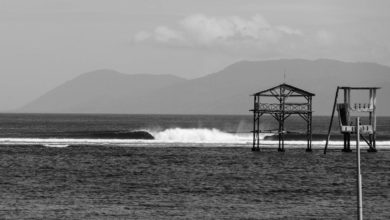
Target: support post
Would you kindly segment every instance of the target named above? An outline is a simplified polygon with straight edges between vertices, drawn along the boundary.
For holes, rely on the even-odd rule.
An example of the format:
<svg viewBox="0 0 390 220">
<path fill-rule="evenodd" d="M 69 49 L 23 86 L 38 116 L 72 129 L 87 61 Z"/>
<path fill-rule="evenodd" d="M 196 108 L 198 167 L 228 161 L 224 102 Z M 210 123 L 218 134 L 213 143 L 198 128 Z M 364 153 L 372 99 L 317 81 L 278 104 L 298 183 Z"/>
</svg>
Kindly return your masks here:
<svg viewBox="0 0 390 220">
<path fill-rule="evenodd" d="M 260 97 L 256 95 L 254 95 L 254 100 L 253 119 L 253 142 L 252 151 L 259 151 L 260 149 L 260 115 L 261 117 L 259 106 L 260 108 Z"/>
<path fill-rule="evenodd" d="M 376 114 L 376 89 L 373 89 L 373 107 L 372 113 L 373 121 L 373 126 L 372 143 L 372 148 L 369 148 L 369 152 L 377 152 L 376 145 Z"/>
<path fill-rule="evenodd" d="M 326 154 L 327 149 L 330 138 L 330 134 L 332 126 L 334 115 L 335 110 L 337 102 L 339 90 L 339 87 L 337 87 L 334 101 L 333 110 L 332 108 L 332 113 L 330 121 L 330 125 L 329 125 L 327 138 L 324 150 L 324 154 Z"/>
<path fill-rule="evenodd" d="M 308 99 L 308 105 L 307 122 L 307 147 L 306 152 L 312 152 L 312 99 L 310 96 L 306 99 Z"/>
<path fill-rule="evenodd" d="M 369 125 L 373 126 L 373 124 L 372 115 L 374 106 L 373 93 L 373 89 L 370 89 L 369 92 L 369 110 L 370 108 L 369 117 Z M 369 141 L 370 145 L 369 143 L 370 149 L 371 149 L 373 145 L 373 135 L 371 134 L 369 134 Z"/>
<path fill-rule="evenodd" d="M 280 105 L 279 124 L 279 147 L 278 151 L 280 152 L 284 152 L 285 151 L 284 146 L 284 129 L 285 111 L 285 99 L 284 88 L 282 87 L 280 87 L 280 91 L 279 95 Z"/>
<path fill-rule="evenodd" d="M 348 152 L 346 153 L 352 152 L 351 147 L 350 149 L 351 134 L 349 133 L 344 133 L 344 149 L 343 147 L 342 152 Z"/>
<path fill-rule="evenodd" d="M 343 141 L 344 139 L 343 144 L 343 151 L 346 151 L 347 147 L 347 134 L 345 133 L 343 133 Z"/>
<path fill-rule="evenodd" d="M 360 140 L 360 119 L 358 116 L 356 119 L 356 151 L 357 171 L 357 207 L 358 219 L 361 220 L 363 219 L 362 196 L 362 181 L 360 163 L 360 148 L 359 144 Z"/>
<path fill-rule="evenodd" d="M 282 152 L 282 127 L 281 123 L 282 123 L 281 119 L 282 121 L 281 117 L 281 113 L 279 113 L 278 116 L 278 125 L 279 123 L 278 130 L 278 151 L 281 152 Z"/>
<path fill-rule="evenodd" d="M 254 96 L 254 102 L 253 117 L 253 144 L 252 151 L 255 151 L 256 149 L 256 141 L 257 139 L 256 134 L 257 136 L 256 121 L 257 107 L 256 96 Z"/>
<path fill-rule="evenodd" d="M 347 133 L 347 151 L 345 152 L 352 152 L 350 144 L 351 144 L 351 133 Z"/>
<path fill-rule="evenodd" d="M 284 152 L 285 151 L 284 146 L 284 129 L 285 131 L 284 126 L 284 114 L 282 114 L 281 129 L 281 137 L 282 147 L 281 152 Z"/>
<path fill-rule="evenodd" d="M 257 114 L 257 146 L 256 151 L 260 151 L 260 119 L 261 115 L 259 111 Z M 260 102 L 260 97 L 258 97 L 258 102 Z"/>
<path fill-rule="evenodd" d="M 281 122 L 282 120 L 282 116 L 281 112 L 282 108 L 282 96 L 281 98 L 282 91 L 280 86 L 279 91 L 279 98 L 278 96 L 279 101 L 279 105 L 278 122 L 279 126 L 278 127 L 278 152 L 281 152 L 282 150 L 281 145 L 282 135 L 281 131 L 282 132 Z"/>
</svg>

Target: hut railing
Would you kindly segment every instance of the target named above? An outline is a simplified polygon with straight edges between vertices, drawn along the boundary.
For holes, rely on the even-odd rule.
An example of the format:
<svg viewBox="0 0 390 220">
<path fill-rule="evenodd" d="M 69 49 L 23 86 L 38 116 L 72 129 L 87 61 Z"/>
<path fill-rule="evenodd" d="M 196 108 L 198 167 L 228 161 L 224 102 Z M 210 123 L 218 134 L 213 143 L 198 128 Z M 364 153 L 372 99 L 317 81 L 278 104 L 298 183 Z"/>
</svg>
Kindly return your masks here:
<svg viewBox="0 0 390 220">
<path fill-rule="evenodd" d="M 282 111 L 284 106 L 284 111 L 289 112 L 289 111 L 300 112 L 308 112 L 309 110 L 310 105 L 306 103 L 286 103 L 283 105 L 275 103 L 256 103 L 255 106 L 255 110 L 260 111 Z"/>
</svg>

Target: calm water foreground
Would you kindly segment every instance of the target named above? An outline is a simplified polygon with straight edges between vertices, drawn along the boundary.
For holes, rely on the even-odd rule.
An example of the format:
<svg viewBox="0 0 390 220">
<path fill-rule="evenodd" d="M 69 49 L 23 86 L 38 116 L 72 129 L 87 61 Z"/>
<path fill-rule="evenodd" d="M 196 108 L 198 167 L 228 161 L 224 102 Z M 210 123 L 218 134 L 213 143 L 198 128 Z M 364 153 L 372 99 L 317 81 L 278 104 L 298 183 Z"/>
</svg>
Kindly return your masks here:
<svg viewBox="0 0 390 220">
<path fill-rule="evenodd" d="M 129 147 L 77 146 L 62 148 L 50 148 L 38 146 L 0 146 L 0 219 L 172 219 L 356 219 L 355 153 L 342 153 L 338 150 L 332 150 L 325 156 L 320 150 L 305 154 L 304 149 L 289 149 L 284 153 L 279 153 L 274 149 L 267 149 L 260 152 L 253 152 L 248 148 L 200 147 Z M 390 151 L 382 150 L 377 153 L 367 153 L 362 150 L 362 160 L 364 215 L 365 219 L 390 219 Z"/>
</svg>

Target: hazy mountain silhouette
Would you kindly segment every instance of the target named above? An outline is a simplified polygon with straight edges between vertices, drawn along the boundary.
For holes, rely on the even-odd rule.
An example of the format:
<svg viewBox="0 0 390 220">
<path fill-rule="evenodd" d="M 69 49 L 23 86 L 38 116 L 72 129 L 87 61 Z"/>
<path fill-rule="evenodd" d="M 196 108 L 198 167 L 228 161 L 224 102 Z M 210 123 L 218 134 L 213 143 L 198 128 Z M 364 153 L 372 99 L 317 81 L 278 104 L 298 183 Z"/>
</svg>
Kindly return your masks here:
<svg viewBox="0 0 390 220">
<path fill-rule="evenodd" d="M 98 113 L 121 112 L 127 112 L 127 109 L 117 109 L 118 106 L 122 106 L 122 102 L 128 103 L 141 98 L 146 95 L 153 92 L 158 89 L 177 83 L 185 81 L 185 79 L 170 75 L 162 75 L 140 74 L 131 75 L 120 73 L 113 70 L 103 69 L 83 74 L 69 81 L 50 91 L 22 108 L 21 112 L 36 112 L 65 113 Z"/>
<path fill-rule="evenodd" d="M 266 89 L 284 82 L 284 71 L 286 74 L 285 82 L 316 94 L 314 98 L 314 110 L 316 115 L 326 115 L 330 114 L 337 85 L 350 86 L 377 86 L 382 87 L 378 94 L 378 114 L 388 114 L 390 106 L 385 97 L 390 94 L 390 67 L 371 63 L 350 63 L 324 59 L 312 61 L 300 59 L 283 59 L 281 60 L 259 61 L 244 61 L 235 63 L 216 73 L 195 79 L 187 80 L 172 76 L 162 75 L 126 75 L 111 71 L 97 71 L 82 75 L 49 92 L 23 108 L 22 112 L 85 113 L 140 113 L 171 114 L 247 114 L 252 105 L 253 100 L 250 94 Z"/>
</svg>

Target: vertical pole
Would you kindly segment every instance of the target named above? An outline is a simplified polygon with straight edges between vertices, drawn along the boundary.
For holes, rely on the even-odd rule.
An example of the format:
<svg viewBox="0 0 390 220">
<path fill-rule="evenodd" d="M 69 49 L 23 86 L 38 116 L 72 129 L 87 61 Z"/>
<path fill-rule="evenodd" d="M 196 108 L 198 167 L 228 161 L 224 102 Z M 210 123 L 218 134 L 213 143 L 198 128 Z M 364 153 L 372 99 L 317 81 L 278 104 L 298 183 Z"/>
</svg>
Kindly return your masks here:
<svg viewBox="0 0 390 220">
<path fill-rule="evenodd" d="M 279 125 L 278 130 L 278 151 L 281 151 L 281 127 L 280 114 L 278 114 L 278 121 Z"/>
<path fill-rule="evenodd" d="M 346 133 L 343 133 L 343 137 L 344 143 L 343 141 L 344 145 L 343 148 L 343 152 L 346 151 L 347 147 L 347 143 L 346 145 L 347 141 L 347 137 Z"/>
<path fill-rule="evenodd" d="M 334 101 L 333 110 L 332 108 L 332 113 L 330 121 L 330 125 L 329 125 L 327 138 L 324 150 L 324 154 L 326 154 L 327 149 L 330 138 L 330 134 L 332 126 L 334 115 L 335 109 L 337 102 L 339 90 L 339 87 L 337 87 Z"/>
<path fill-rule="evenodd" d="M 254 102 L 253 117 L 253 144 L 252 151 L 255 151 L 256 139 L 256 113 L 257 110 L 256 105 L 256 96 L 254 96 Z"/>
<path fill-rule="evenodd" d="M 373 92 L 373 117 L 372 115 L 373 119 L 373 145 L 372 145 L 374 149 L 374 152 L 376 152 L 376 123 L 377 125 L 376 120 L 376 89 L 374 89 Z"/>
<path fill-rule="evenodd" d="M 282 150 L 284 153 L 284 133 L 283 133 L 285 129 L 284 128 L 285 112 L 285 101 L 284 88 L 281 88 L 282 94 L 282 115 L 281 120 L 282 118 L 281 124 L 282 122 Z"/>
<path fill-rule="evenodd" d="M 360 119 L 358 116 L 356 119 L 356 151 L 357 171 L 357 199 L 358 203 L 357 204 L 358 220 L 362 220 L 363 218 L 362 199 L 362 181 L 360 165 L 360 148 L 359 144 L 360 140 Z"/>
<path fill-rule="evenodd" d="M 310 96 L 307 97 L 308 101 L 308 106 L 307 111 L 308 109 L 307 116 L 307 147 L 306 152 L 311 152 L 312 150 L 312 117 L 312 97 Z"/>
<path fill-rule="evenodd" d="M 343 102 L 345 106 L 345 108 L 347 108 L 349 104 L 348 99 L 349 96 L 348 91 L 350 91 L 346 88 L 343 89 L 344 93 L 344 100 Z M 348 110 L 347 113 L 347 124 L 349 124 L 348 119 Z"/>
<path fill-rule="evenodd" d="M 351 89 L 349 88 L 345 91 L 347 92 L 347 96 L 345 97 L 347 97 L 346 104 L 345 108 L 346 108 L 347 121 L 347 125 L 350 125 L 351 124 L 350 115 L 351 99 Z M 351 152 L 350 145 L 351 137 L 351 133 L 347 133 L 347 152 Z"/>
<path fill-rule="evenodd" d="M 347 110 L 348 114 L 348 121 L 350 118 L 350 110 L 352 105 L 351 100 L 351 90 L 349 87 L 347 90 L 347 104 L 348 102 L 347 108 L 348 112 Z"/>
<path fill-rule="evenodd" d="M 278 133 L 279 132 L 278 136 L 279 142 L 278 150 L 279 152 L 282 151 L 281 145 L 282 143 L 282 132 L 281 134 L 282 130 L 282 89 L 280 86 L 279 91 L 279 110 L 278 117 L 279 129 Z"/>
<path fill-rule="evenodd" d="M 372 87 L 369 91 L 369 110 L 370 108 L 369 115 L 369 125 L 373 126 L 372 117 L 372 110 L 374 105 L 373 104 L 373 91 Z M 370 149 L 372 149 L 373 143 L 373 135 L 371 134 L 369 134 L 369 137 Z"/>
<path fill-rule="evenodd" d="M 310 134 L 309 122 L 310 118 L 309 120 L 309 113 L 307 113 L 307 122 L 306 120 L 307 126 L 307 130 L 306 134 L 307 140 L 307 145 L 306 152 L 309 152 L 310 150 L 310 145 L 309 141 L 310 139 L 309 132 Z"/>
<path fill-rule="evenodd" d="M 260 96 L 256 96 L 255 98 L 256 104 L 256 113 L 255 111 L 256 120 L 254 121 L 255 125 L 256 136 L 255 139 L 256 144 L 254 144 L 255 151 L 259 151 L 260 149 Z"/>
<path fill-rule="evenodd" d="M 260 119 L 261 115 L 259 111 L 257 117 L 257 127 L 258 131 L 257 136 L 257 151 L 261 150 L 260 149 Z"/>
<path fill-rule="evenodd" d="M 309 110 L 310 110 L 309 115 L 309 122 L 310 132 L 309 136 L 310 138 L 309 143 L 310 141 L 310 150 L 312 150 L 312 127 L 313 129 L 312 124 L 312 116 L 313 112 L 312 105 L 312 98 L 310 95 L 309 100 L 310 98 L 309 107 L 310 107 Z"/>
<path fill-rule="evenodd" d="M 281 124 L 282 122 L 281 128 L 281 133 L 282 131 L 281 135 L 282 147 L 282 152 L 286 151 L 284 149 L 284 129 L 285 131 L 284 126 L 284 114 L 282 114 L 282 119 Z"/>
</svg>

